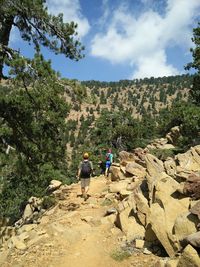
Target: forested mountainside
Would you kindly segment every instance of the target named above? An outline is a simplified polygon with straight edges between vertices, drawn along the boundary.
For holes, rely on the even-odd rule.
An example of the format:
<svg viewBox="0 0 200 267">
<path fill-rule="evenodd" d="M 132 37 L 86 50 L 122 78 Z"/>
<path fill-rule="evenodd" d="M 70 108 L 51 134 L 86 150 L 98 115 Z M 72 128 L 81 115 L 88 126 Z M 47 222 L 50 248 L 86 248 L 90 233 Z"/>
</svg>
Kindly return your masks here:
<svg viewBox="0 0 200 267">
<path fill-rule="evenodd" d="M 192 81 L 193 77 L 189 75 L 176 76 L 135 80 L 124 80 L 117 82 L 84 81 L 84 82 L 64 80 L 66 100 L 71 104 L 71 109 L 68 116 L 68 159 L 76 158 L 78 152 L 88 148 L 92 150 L 92 155 L 95 149 L 98 151 L 110 146 L 117 150 L 124 149 L 128 150 L 133 149 L 136 145 L 143 146 L 152 138 L 167 133 L 170 129 L 175 124 L 175 120 L 169 123 L 172 110 L 172 105 L 176 111 L 176 105 L 182 101 L 190 101 L 190 97 L 189 92 L 192 85 Z"/>
<path fill-rule="evenodd" d="M 59 79 L 48 77 L 37 81 L 33 78 L 28 80 L 28 85 L 24 87 L 22 82 L 9 80 L 1 82 L 1 110 L 2 114 L 1 125 L 1 187 L 0 198 L 1 202 L 0 213 L 15 220 L 20 214 L 20 209 L 31 195 L 39 196 L 44 194 L 47 185 L 53 177 L 69 184 L 75 181 L 78 166 L 84 151 L 88 151 L 98 173 L 98 162 L 104 159 L 105 152 L 108 147 L 112 148 L 116 160 L 119 151 L 124 150 L 131 151 L 137 147 L 144 147 L 154 139 L 165 135 L 174 126 L 179 126 L 181 133 L 176 149 L 168 151 L 166 155 L 173 155 L 198 141 L 199 122 L 200 116 L 199 107 L 192 104 L 189 93 L 192 85 L 192 76 L 188 75 L 150 79 L 104 83 L 95 81 L 81 82 L 75 80 Z"/>
<path fill-rule="evenodd" d="M 80 85 L 75 80 L 73 84 L 80 88 L 74 91 L 67 90 L 67 95 L 70 96 L 72 101 L 77 100 L 80 100 L 75 102 L 73 108 L 80 113 L 82 109 L 85 113 L 98 115 L 100 111 L 105 108 L 112 111 L 125 110 L 129 111 L 135 118 L 146 113 L 156 115 L 160 109 L 170 107 L 175 102 L 188 99 L 188 93 L 192 85 L 192 76 L 188 75 L 180 75 L 178 76 L 174 76 L 159 78 L 150 78 L 131 80 L 122 80 L 118 82 L 82 81 Z M 80 106 L 84 98 L 85 101 L 84 106 Z M 74 97 L 78 92 L 79 98 Z M 80 102 L 79 106 L 77 102 Z"/>
</svg>

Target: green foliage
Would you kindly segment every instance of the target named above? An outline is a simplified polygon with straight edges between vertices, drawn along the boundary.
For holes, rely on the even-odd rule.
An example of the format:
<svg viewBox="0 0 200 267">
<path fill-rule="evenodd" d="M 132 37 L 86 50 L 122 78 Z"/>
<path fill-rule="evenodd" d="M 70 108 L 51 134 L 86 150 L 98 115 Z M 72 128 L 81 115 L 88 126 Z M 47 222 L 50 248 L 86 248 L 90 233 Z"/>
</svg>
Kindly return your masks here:
<svg viewBox="0 0 200 267">
<path fill-rule="evenodd" d="M 158 130 L 159 132 L 162 136 L 166 134 L 172 127 L 176 126 L 180 126 L 180 129 L 182 137 L 179 141 L 179 146 L 191 145 L 197 143 L 199 139 L 200 125 L 200 107 L 188 102 L 187 103 L 183 102 L 179 102 L 174 104 L 170 110 L 166 109 L 164 109 L 160 112 L 160 116 L 157 118 L 158 126 Z"/>
<path fill-rule="evenodd" d="M 20 205 L 24 202 L 32 195 L 43 197 L 46 188 L 52 179 L 57 179 L 66 182 L 65 174 L 66 172 L 65 151 L 66 145 L 66 133 L 67 127 L 65 120 L 69 110 L 69 107 L 64 98 L 64 88 L 57 78 L 56 74 L 52 71 L 49 64 L 43 60 L 43 57 L 36 53 L 35 58 L 29 61 L 29 67 L 25 68 L 22 61 L 21 64 L 22 72 L 17 65 L 17 61 L 12 63 L 12 71 L 17 77 L 1 88 L 0 102 L 1 118 L 0 122 L 1 126 L 0 135 L 1 147 L 0 160 L 2 168 L 0 173 L 1 177 L 0 206 L 0 216 L 6 216 L 10 217 L 14 220 L 20 217 Z M 8 154 L 5 152 L 10 145 L 12 148 Z M 8 86 L 9 90 L 5 90 Z"/>
<path fill-rule="evenodd" d="M 172 149 L 150 149 L 149 152 L 153 155 L 157 157 L 159 159 L 164 161 L 165 160 L 169 157 L 174 157 L 175 153 L 176 154 L 174 150 Z"/>
<path fill-rule="evenodd" d="M 200 22 L 199 22 L 197 27 L 193 29 L 193 36 L 192 41 L 194 42 L 195 46 L 194 48 L 191 48 L 191 50 L 193 58 L 193 62 L 189 63 L 186 67 L 186 69 L 188 69 L 192 68 L 196 70 L 197 71 L 193 79 L 193 87 L 191 91 L 191 94 L 194 101 L 199 107 L 200 105 Z"/>
<path fill-rule="evenodd" d="M 128 251 L 124 250 L 120 249 L 122 250 L 116 250 L 111 253 L 111 257 L 116 261 L 119 261 L 120 262 L 126 259 L 131 256 L 131 253 Z"/>
<path fill-rule="evenodd" d="M 54 196 L 46 196 L 43 198 L 42 205 L 43 210 L 44 209 L 48 209 L 56 205 L 56 200 Z"/>
</svg>

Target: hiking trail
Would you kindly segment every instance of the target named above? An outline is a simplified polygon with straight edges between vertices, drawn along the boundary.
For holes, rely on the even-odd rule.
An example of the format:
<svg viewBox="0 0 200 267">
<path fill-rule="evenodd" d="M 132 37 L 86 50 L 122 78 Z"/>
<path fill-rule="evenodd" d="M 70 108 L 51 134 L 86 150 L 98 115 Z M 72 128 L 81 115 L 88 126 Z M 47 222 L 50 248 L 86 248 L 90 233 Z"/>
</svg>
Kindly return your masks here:
<svg viewBox="0 0 200 267">
<path fill-rule="evenodd" d="M 114 225 L 113 216 L 105 216 L 106 212 L 109 208 L 113 208 L 116 203 L 106 203 L 105 195 L 108 194 L 106 181 L 104 176 L 92 177 L 89 192 L 90 196 L 85 202 L 80 196 L 80 182 L 66 187 L 65 193 L 63 200 L 59 200 L 58 204 L 54 207 L 46 212 L 40 220 L 39 225 L 32 225 L 33 229 L 31 238 L 25 250 L 19 250 L 15 249 L 4 252 L 4 258 L 0 259 L 0 267 L 7 267 L 73 267 L 127 267 L 135 266 L 139 267 L 152 267 L 158 259 L 154 254 L 146 255 L 142 253 L 135 253 L 122 261 L 117 261 L 111 256 L 113 253 L 117 254 L 125 237 L 122 231 Z"/>
</svg>

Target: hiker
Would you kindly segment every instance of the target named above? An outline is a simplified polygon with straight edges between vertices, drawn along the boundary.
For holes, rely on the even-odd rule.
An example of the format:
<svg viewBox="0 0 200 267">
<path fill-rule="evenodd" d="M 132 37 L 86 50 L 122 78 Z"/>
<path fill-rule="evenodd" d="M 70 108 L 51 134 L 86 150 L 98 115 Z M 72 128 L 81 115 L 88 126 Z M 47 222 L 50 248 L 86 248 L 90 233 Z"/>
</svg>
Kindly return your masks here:
<svg viewBox="0 0 200 267">
<path fill-rule="evenodd" d="M 105 176 L 108 177 L 110 168 L 111 164 L 112 166 L 113 160 L 113 156 L 112 151 L 110 148 L 106 154 L 106 165 Z"/>
<path fill-rule="evenodd" d="M 82 197 L 86 200 L 88 197 L 87 193 L 89 189 L 90 182 L 90 178 L 93 173 L 93 165 L 91 161 L 89 161 L 89 155 L 88 153 L 84 153 L 83 157 L 83 161 L 79 163 L 78 172 L 77 178 L 81 180 L 81 187 Z"/>
<path fill-rule="evenodd" d="M 98 162 L 98 165 L 100 169 L 100 174 L 105 174 L 106 166 L 106 162 L 101 160 Z"/>
</svg>

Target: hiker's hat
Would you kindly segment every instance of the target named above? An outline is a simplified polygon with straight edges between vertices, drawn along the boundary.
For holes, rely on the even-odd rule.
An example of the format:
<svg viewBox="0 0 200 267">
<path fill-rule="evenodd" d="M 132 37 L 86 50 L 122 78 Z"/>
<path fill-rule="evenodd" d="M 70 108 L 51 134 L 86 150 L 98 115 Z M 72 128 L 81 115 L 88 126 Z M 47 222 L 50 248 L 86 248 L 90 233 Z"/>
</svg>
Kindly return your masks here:
<svg viewBox="0 0 200 267">
<path fill-rule="evenodd" d="M 89 157 L 89 155 L 86 151 L 83 155 L 84 160 L 85 159 L 88 159 Z"/>
</svg>

